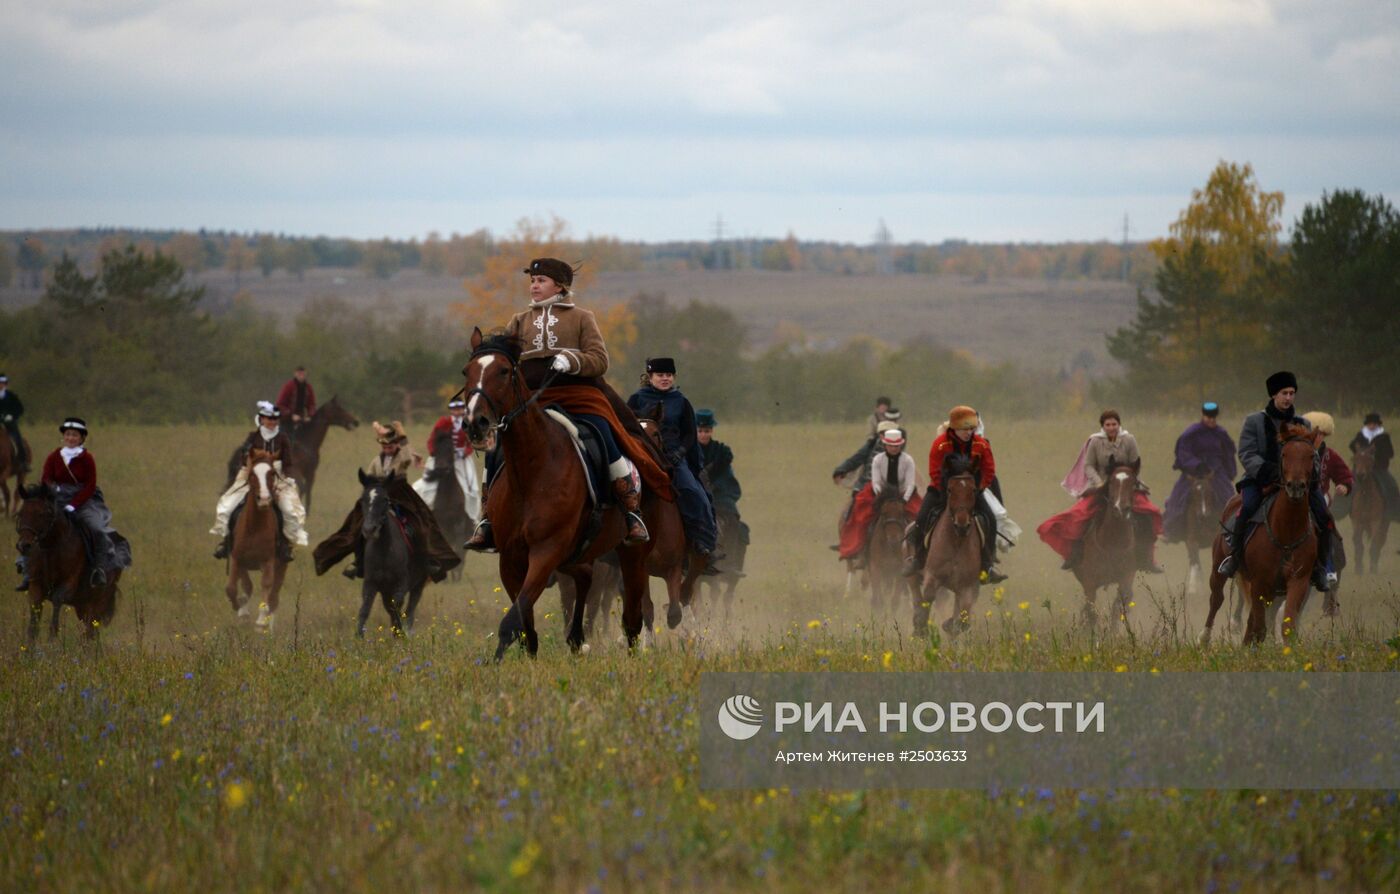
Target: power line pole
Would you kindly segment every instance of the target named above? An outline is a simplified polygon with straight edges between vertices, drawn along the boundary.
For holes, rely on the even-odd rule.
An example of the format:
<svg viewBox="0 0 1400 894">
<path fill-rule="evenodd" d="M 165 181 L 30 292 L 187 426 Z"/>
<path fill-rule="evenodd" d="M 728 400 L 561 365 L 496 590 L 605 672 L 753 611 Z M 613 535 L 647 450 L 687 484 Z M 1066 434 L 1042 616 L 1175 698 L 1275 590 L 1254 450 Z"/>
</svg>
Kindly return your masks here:
<svg viewBox="0 0 1400 894">
<path fill-rule="evenodd" d="M 713 240 L 715 263 L 716 269 L 729 269 L 731 265 L 729 255 L 724 245 L 725 225 L 722 214 L 718 214 L 713 226 Z"/>
<path fill-rule="evenodd" d="M 1127 282 L 1130 264 L 1128 243 L 1130 230 L 1130 226 L 1128 213 L 1125 211 L 1123 219 L 1122 241 L 1121 246 L 1122 253 L 1121 264 L 1121 277 L 1122 281 Z"/>
<path fill-rule="evenodd" d="M 881 275 L 888 275 L 893 272 L 892 255 L 892 234 L 885 221 L 881 218 L 874 236 L 876 255 L 876 274 Z"/>
</svg>

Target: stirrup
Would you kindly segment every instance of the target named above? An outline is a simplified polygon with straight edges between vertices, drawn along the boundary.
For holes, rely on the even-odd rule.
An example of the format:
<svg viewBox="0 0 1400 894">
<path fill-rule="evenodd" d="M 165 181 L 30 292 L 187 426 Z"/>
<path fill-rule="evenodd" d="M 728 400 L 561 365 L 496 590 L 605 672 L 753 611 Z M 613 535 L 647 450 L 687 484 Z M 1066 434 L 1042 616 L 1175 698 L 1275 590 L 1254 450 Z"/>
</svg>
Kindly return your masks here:
<svg viewBox="0 0 1400 894">
<path fill-rule="evenodd" d="M 464 550 L 491 553 L 496 552 L 491 524 L 488 519 L 482 518 L 472 536 L 463 545 Z"/>
<path fill-rule="evenodd" d="M 89 578 L 89 583 L 91 587 L 98 588 L 105 587 L 108 582 L 108 577 L 105 571 L 100 567 L 94 567 L 90 573 Z"/>
<path fill-rule="evenodd" d="M 1225 557 L 1217 568 L 1217 572 L 1225 577 L 1232 577 L 1238 572 L 1238 562 L 1235 556 L 1232 554 Z"/>
<path fill-rule="evenodd" d="M 995 566 L 991 566 L 983 571 L 986 576 L 986 583 L 999 583 L 1006 580 L 1008 576 L 998 570 Z"/>
<path fill-rule="evenodd" d="M 649 533 L 639 512 L 625 511 L 625 518 L 628 523 L 626 535 L 623 542 L 630 544 L 636 544 L 645 543 L 650 541 Z"/>
<path fill-rule="evenodd" d="M 228 540 L 224 539 L 216 548 L 213 554 L 214 559 L 225 559 L 229 557 L 230 551 L 230 546 Z"/>
<path fill-rule="evenodd" d="M 29 577 L 26 575 L 21 582 L 16 588 L 16 592 L 27 592 L 30 585 Z"/>
</svg>

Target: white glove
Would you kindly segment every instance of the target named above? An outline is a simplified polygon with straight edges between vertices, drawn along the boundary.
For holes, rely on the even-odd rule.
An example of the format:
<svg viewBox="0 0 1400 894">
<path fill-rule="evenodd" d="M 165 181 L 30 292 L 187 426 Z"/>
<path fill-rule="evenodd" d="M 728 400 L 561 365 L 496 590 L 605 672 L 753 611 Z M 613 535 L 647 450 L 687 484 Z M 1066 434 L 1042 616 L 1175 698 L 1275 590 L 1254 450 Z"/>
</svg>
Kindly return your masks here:
<svg viewBox="0 0 1400 894">
<path fill-rule="evenodd" d="M 66 512 L 72 513 L 76 511 L 76 507 L 71 504 L 67 504 L 64 508 Z"/>
<path fill-rule="evenodd" d="M 568 357 L 562 354 L 555 354 L 551 365 L 553 370 L 560 372 L 568 372 L 571 367 Z"/>
<path fill-rule="evenodd" d="M 14 421 L 14 416 L 11 414 L 7 414 L 3 417 L 3 421 L 8 423 Z"/>
</svg>

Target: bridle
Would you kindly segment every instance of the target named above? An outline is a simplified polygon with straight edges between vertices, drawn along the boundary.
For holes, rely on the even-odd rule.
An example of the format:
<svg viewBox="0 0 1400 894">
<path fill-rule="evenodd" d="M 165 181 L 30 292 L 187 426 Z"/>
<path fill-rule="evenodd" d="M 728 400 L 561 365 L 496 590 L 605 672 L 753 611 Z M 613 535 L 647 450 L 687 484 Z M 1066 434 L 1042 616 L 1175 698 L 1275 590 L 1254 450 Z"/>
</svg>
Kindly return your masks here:
<svg viewBox="0 0 1400 894">
<path fill-rule="evenodd" d="M 973 512 L 972 508 L 960 508 L 954 509 L 950 507 L 954 531 L 961 537 L 966 536 L 971 529 Z M 971 484 L 974 491 L 974 507 L 976 500 L 976 480 L 971 472 L 962 472 L 948 479 L 949 495 L 951 499 L 951 485 L 956 482 L 965 481 Z"/>
<path fill-rule="evenodd" d="M 482 346 L 473 351 L 468 360 L 468 366 L 480 356 L 487 354 L 495 354 L 504 358 L 509 365 L 511 385 L 520 401 L 515 407 L 505 413 L 501 413 L 493 398 L 479 385 L 469 389 L 465 387 L 453 396 L 453 400 L 459 399 L 466 400 L 471 396 L 479 396 L 484 399 L 492 415 L 496 419 L 486 429 L 487 433 L 496 433 L 498 437 L 507 431 L 512 422 L 528 410 L 551 384 L 560 372 L 552 367 L 542 380 L 540 387 L 527 397 L 521 393 L 526 389 L 520 377 L 518 361 L 505 349 L 493 346 Z"/>
<path fill-rule="evenodd" d="M 26 533 L 33 534 L 31 545 L 43 543 L 49 536 L 58 523 L 59 517 L 65 514 L 59 509 L 56 497 L 47 501 L 50 510 L 48 523 L 40 530 L 26 524 L 17 523 L 17 533 L 22 536 Z"/>
</svg>

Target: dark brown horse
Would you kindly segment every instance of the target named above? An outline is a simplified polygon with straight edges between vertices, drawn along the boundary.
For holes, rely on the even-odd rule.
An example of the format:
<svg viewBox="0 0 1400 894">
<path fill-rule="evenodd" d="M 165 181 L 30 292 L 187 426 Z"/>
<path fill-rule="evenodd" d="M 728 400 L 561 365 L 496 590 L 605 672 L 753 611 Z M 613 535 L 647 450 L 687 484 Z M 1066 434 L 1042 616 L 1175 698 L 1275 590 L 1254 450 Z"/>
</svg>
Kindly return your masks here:
<svg viewBox="0 0 1400 894">
<path fill-rule="evenodd" d="M 360 425 L 358 419 L 338 403 L 338 398 L 333 396 L 329 401 L 318 407 L 315 413 L 298 429 L 295 438 L 290 439 L 291 444 L 292 466 L 289 476 L 297 483 L 302 503 L 308 514 L 311 508 L 311 491 L 317 474 L 320 450 L 329 428 L 333 425 L 352 431 Z M 231 486 L 239 470 L 243 467 L 245 458 L 241 446 L 235 449 L 228 462 L 227 475 L 224 492 Z"/>
<path fill-rule="evenodd" d="M 917 594 L 913 580 L 902 575 L 902 550 L 905 530 L 908 523 L 905 513 L 905 501 L 897 494 L 885 496 L 878 504 L 874 525 L 866 544 L 868 577 L 871 591 L 871 611 L 879 611 L 883 602 L 887 603 L 890 610 L 895 610 L 900 603 L 900 594 L 908 594 L 912 600 Z"/>
<path fill-rule="evenodd" d="M 1354 487 L 1350 517 L 1352 523 L 1356 572 L 1359 576 L 1365 573 L 1366 544 L 1370 541 L 1370 570 L 1374 573 L 1378 571 L 1378 559 L 1387 539 L 1390 520 L 1375 465 L 1375 446 L 1368 446 L 1356 451 L 1353 456 Z"/>
<path fill-rule="evenodd" d="M 101 626 L 109 623 L 115 611 L 121 568 L 108 572 L 106 585 L 99 587 L 92 586 L 89 561 L 83 537 L 75 523 L 59 504 L 55 493 L 44 484 L 18 492 L 21 503 L 16 518 L 19 553 L 26 557 L 30 583 L 28 590 L 30 609 L 28 636 L 30 642 L 35 641 L 44 600 L 52 602 L 50 638 L 57 637 L 62 606 L 71 605 L 84 628 L 84 637 L 91 639 L 96 637 Z"/>
<path fill-rule="evenodd" d="M 1268 510 L 1262 531 L 1255 531 L 1246 544 L 1237 578 L 1243 598 L 1251 609 L 1243 639 L 1245 645 L 1261 643 L 1273 625 L 1278 596 L 1285 595 L 1282 635 L 1286 642 L 1293 638 L 1304 600 L 1308 594 L 1317 553 L 1317 539 L 1308 499 L 1316 453 L 1310 431 L 1301 425 L 1285 424 L 1279 433 L 1281 490 Z M 1214 541 L 1210 607 L 1200 642 L 1209 643 L 1215 618 L 1224 601 L 1225 578 L 1217 569 L 1228 553 L 1223 530 Z M 1222 526 L 1232 526 L 1242 499 L 1237 495 L 1228 502 L 1221 519 Z"/>
<path fill-rule="evenodd" d="M 1199 551 L 1211 548 L 1218 530 L 1218 520 L 1222 508 L 1212 485 L 1213 475 L 1199 476 L 1191 476 L 1185 513 L 1185 529 L 1183 541 L 1189 558 L 1189 571 L 1186 589 L 1189 594 L 1197 594 L 1202 576 Z"/>
<path fill-rule="evenodd" d="M 944 631 L 954 637 L 970 627 L 971 610 L 979 591 L 982 547 L 975 521 L 975 507 L 978 496 L 976 464 L 969 467 L 950 466 L 945 482 L 946 505 L 933 530 L 919 586 L 914 593 L 914 635 L 923 635 L 929 622 L 930 611 L 941 589 L 953 592 L 952 612 L 942 626 Z"/>
<path fill-rule="evenodd" d="M 682 622 L 683 607 L 691 607 L 697 579 L 708 563 L 708 557 L 701 556 L 691 548 L 686 538 L 679 510 L 675 503 L 662 500 L 653 500 L 644 507 L 643 517 L 651 537 L 651 547 L 647 559 L 648 575 L 664 580 L 668 595 L 667 625 L 674 630 Z M 639 423 L 659 453 L 665 455 L 661 430 L 661 421 L 664 411 L 662 404 L 655 404 L 650 413 L 639 418 Z M 649 595 L 644 605 L 645 624 L 649 627 L 653 624 L 653 608 Z"/>
<path fill-rule="evenodd" d="M 499 625 L 496 659 L 501 661 L 507 648 L 522 640 L 529 656 L 537 654 L 538 638 L 534 616 L 534 605 L 556 570 L 571 577 L 578 595 L 567 640 L 575 652 L 584 645 L 584 609 L 591 582 L 593 560 L 611 550 L 618 550 L 624 586 L 623 625 L 629 647 L 634 647 L 643 625 L 643 607 L 648 597 L 647 544 L 624 544 L 626 528 L 621 508 L 609 505 L 592 540 L 580 551 L 592 513 L 585 476 L 568 433 L 545 415 L 526 385 L 519 365 L 520 340 L 505 336 L 484 337 L 477 327 L 471 337 L 472 356 L 463 370 L 467 403 L 465 423 L 473 443 L 482 444 L 489 431 L 496 430 L 503 464 L 489 490 L 487 510 L 498 547 L 500 578 L 513 603 Z M 648 491 L 643 501 L 661 499 Z"/>
<path fill-rule="evenodd" d="M 259 613 L 255 622 L 257 629 L 271 633 L 287 563 L 277 556 L 281 521 L 276 510 L 272 484 L 274 477 L 271 454 L 261 450 L 250 450 L 246 460 L 249 490 L 233 529 L 225 593 L 239 618 L 248 618 L 253 587 L 249 571 L 260 571 L 260 594 Z"/>
<path fill-rule="evenodd" d="M 8 433 L 0 428 L 0 502 L 0 515 L 17 513 L 24 486 L 24 470 L 19 463 L 15 448 Z M 9 483 L 9 478 L 14 478 L 16 482 L 13 501 Z M 29 450 L 27 441 L 25 441 L 25 451 Z"/>
<path fill-rule="evenodd" d="M 1112 469 L 1103 488 L 1104 504 L 1084 536 L 1083 555 L 1073 570 L 1085 594 L 1083 618 L 1091 626 L 1099 621 L 1096 603 L 1097 590 L 1110 585 L 1117 585 L 1113 613 L 1126 629 L 1137 565 L 1136 534 L 1133 509 L 1138 480 L 1136 465 L 1119 465 Z"/>
<path fill-rule="evenodd" d="M 429 474 L 436 476 L 437 483 L 431 508 L 434 517 L 446 541 L 463 559 L 466 551 L 462 549 L 462 543 L 475 527 L 475 520 L 471 518 L 467 508 L 466 496 L 456 474 L 456 455 L 452 437 L 449 433 L 438 436 L 433 446 L 433 468 Z M 460 582 L 464 569 L 463 564 L 458 564 L 449 572 L 452 582 Z M 472 462 L 469 457 L 464 461 Z"/>
</svg>

